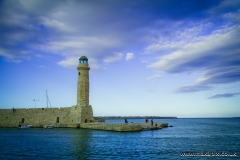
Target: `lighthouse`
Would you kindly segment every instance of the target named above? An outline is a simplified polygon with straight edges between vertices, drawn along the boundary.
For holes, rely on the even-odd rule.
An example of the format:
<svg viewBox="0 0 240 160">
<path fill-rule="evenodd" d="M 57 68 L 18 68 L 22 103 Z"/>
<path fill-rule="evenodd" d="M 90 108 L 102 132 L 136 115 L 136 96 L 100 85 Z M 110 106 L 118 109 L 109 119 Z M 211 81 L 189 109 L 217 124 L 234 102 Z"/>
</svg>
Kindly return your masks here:
<svg viewBox="0 0 240 160">
<path fill-rule="evenodd" d="M 88 63 L 88 58 L 85 56 L 81 56 L 79 60 L 79 64 L 77 68 L 78 72 L 77 91 L 77 106 L 79 109 L 80 113 L 80 117 L 79 121 L 82 123 L 86 123 L 94 121 L 93 115 L 93 111 L 91 105 L 89 105 L 89 71 L 90 69 Z"/>
</svg>

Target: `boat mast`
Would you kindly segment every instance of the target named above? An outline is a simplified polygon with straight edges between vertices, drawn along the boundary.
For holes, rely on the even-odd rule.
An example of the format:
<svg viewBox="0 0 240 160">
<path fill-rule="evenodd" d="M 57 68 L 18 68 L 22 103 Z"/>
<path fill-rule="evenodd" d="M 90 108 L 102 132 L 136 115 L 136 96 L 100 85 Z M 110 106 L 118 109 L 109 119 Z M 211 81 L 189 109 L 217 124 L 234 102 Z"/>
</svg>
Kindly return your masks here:
<svg viewBox="0 0 240 160">
<path fill-rule="evenodd" d="M 46 91 L 46 97 L 47 107 L 48 109 L 48 100 L 47 89 Z"/>
<path fill-rule="evenodd" d="M 49 104 L 51 109 L 51 104 L 48 97 L 47 90 L 46 91 L 46 95 L 47 107 L 48 109 L 48 102 Z"/>
</svg>

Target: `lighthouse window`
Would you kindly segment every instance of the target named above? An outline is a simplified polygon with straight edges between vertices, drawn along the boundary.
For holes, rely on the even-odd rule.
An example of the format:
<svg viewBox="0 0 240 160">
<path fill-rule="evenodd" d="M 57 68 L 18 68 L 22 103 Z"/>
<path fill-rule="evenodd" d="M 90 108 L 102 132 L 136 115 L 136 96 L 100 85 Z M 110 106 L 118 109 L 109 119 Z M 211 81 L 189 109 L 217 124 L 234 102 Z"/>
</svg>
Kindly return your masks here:
<svg viewBox="0 0 240 160">
<path fill-rule="evenodd" d="M 87 64 L 88 62 L 88 60 L 86 59 L 79 59 L 79 63 L 83 63 Z"/>
</svg>

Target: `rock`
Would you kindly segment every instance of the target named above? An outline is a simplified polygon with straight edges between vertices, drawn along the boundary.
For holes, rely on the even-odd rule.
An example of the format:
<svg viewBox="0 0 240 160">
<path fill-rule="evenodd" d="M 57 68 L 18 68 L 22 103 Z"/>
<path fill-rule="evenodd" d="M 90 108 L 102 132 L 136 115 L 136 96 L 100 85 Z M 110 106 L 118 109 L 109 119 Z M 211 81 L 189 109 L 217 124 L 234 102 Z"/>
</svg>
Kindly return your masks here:
<svg viewBox="0 0 240 160">
<path fill-rule="evenodd" d="M 154 124 L 152 127 L 151 123 L 141 123 L 142 129 L 143 130 L 149 130 L 160 129 L 164 128 L 168 126 L 168 123 L 157 122 L 155 123 Z"/>
</svg>

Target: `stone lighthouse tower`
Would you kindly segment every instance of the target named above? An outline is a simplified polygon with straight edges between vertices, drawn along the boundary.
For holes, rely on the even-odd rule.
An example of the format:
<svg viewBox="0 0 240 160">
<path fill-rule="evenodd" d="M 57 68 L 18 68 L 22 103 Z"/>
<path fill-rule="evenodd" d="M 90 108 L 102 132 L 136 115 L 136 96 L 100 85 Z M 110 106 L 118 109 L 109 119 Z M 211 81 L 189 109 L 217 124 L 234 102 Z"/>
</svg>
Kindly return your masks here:
<svg viewBox="0 0 240 160">
<path fill-rule="evenodd" d="M 89 104 L 89 71 L 90 69 L 88 63 L 88 58 L 85 56 L 81 56 L 79 60 L 79 64 L 77 68 L 78 72 L 77 92 L 77 106 L 79 110 L 80 116 L 80 121 L 81 123 L 85 123 L 94 121 L 92 108 Z"/>
</svg>

